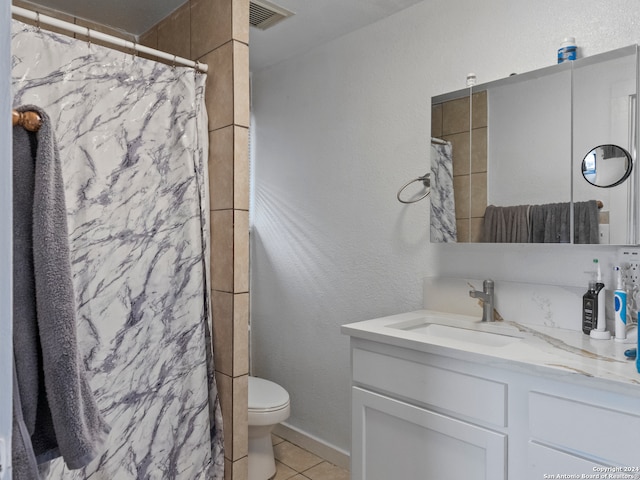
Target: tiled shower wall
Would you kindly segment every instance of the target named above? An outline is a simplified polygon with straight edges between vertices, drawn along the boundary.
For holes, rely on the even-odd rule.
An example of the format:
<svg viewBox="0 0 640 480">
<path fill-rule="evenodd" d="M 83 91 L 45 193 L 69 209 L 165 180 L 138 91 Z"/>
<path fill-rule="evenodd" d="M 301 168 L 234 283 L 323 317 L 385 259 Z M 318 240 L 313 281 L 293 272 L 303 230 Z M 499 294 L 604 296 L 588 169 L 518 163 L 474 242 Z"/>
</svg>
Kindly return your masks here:
<svg viewBox="0 0 640 480">
<path fill-rule="evenodd" d="M 217 383 L 220 395 L 225 431 L 225 480 L 246 480 L 248 465 L 247 455 L 248 441 L 248 332 L 249 312 L 249 176 L 248 153 L 249 99 L 249 0 L 189 0 L 181 7 L 140 37 L 139 43 L 183 57 L 206 63 L 209 67 L 206 89 L 206 101 L 209 124 L 209 159 L 211 230 L 211 270 L 214 349 Z M 12 4 L 135 42 L 132 35 L 18 0 L 14 0 Z M 23 18 L 15 17 L 19 20 L 31 23 Z"/>
<path fill-rule="evenodd" d="M 432 106 L 432 136 L 446 140 L 451 142 L 453 155 L 453 178 L 456 215 L 457 242 L 480 242 L 485 209 L 487 205 L 487 101 L 486 92 L 480 92 L 469 97 L 452 100 Z"/>
</svg>

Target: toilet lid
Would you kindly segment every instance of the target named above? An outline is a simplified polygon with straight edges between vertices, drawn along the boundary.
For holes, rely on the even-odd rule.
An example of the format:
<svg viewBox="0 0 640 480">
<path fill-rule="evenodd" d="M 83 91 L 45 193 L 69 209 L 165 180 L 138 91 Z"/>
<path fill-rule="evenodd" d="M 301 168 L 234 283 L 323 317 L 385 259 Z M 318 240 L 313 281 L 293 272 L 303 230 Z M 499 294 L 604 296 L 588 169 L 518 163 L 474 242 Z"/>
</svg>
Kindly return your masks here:
<svg viewBox="0 0 640 480">
<path fill-rule="evenodd" d="M 249 376 L 248 383 L 248 408 L 251 410 L 272 410 L 281 408 L 285 406 L 289 403 L 289 396 L 287 391 L 279 385 L 273 382 L 263 379 Z"/>
</svg>

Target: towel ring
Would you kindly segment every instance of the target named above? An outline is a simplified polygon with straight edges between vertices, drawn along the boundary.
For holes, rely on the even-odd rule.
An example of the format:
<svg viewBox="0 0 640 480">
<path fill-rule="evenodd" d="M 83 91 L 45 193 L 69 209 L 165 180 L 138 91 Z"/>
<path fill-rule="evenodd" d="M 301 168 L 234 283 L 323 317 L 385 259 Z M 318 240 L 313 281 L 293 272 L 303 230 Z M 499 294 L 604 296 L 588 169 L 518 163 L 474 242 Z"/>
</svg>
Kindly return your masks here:
<svg viewBox="0 0 640 480">
<path fill-rule="evenodd" d="M 430 174 L 426 173 L 425 175 L 412 180 L 408 182 L 400 188 L 397 194 L 397 198 L 401 203 L 408 204 L 415 203 L 427 197 L 430 193 Z M 403 200 L 401 197 L 402 192 L 409 186 L 414 183 L 421 181 L 427 190 L 423 195 L 418 198 L 411 200 Z"/>
</svg>

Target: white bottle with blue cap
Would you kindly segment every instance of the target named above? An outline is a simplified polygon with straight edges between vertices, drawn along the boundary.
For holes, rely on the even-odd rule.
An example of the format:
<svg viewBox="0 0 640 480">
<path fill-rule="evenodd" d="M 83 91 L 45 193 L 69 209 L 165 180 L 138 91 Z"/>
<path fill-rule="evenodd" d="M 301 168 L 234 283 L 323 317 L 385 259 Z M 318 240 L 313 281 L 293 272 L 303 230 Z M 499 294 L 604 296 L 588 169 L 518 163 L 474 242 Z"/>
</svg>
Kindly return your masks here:
<svg viewBox="0 0 640 480">
<path fill-rule="evenodd" d="M 562 43 L 560 48 L 558 49 L 557 56 L 558 63 L 562 63 L 569 60 L 575 60 L 577 57 L 577 48 L 576 41 L 575 37 L 566 37 Z"/>
</svg>

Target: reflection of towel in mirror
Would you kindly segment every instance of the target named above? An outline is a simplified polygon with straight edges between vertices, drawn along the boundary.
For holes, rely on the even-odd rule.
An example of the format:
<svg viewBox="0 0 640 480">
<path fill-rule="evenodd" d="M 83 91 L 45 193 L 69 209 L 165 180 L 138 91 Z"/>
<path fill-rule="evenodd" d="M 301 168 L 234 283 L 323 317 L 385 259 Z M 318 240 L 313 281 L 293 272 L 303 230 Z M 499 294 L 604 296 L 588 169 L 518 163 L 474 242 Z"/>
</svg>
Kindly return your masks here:
<svg viewBox="0 0 640 480">
<path fill-rule="evenodd" d="M 568 243 L 570 239 L 570 204 L 569 202 L 543 205 L 536 205 L 531 207 L 531 230 L 530 237 L 532 243 Z M 596 200 L 591 201 L 574 203 L 574 243 L 587 244 L 599 244 L 599 214 Z"/>
<path fill-rule="evenodd" d="M 552 203 L 554 204 L 536 205 L 531 206 L 530 213 L 530 222 L 531 227 L 530 234 L 530 241 L 533 243 L 570 243 L 570 203 Z"/>
<path fill-rule="evenodd" d="M 38 133 L 31 133 L 19 127 L 13 128 L 13 233 L 14 237 L 13 266 L 13 332 L 15 377 L 12 456 L 15 480 L 40 478 L 35 466 L 62 455 L 69 469 L 77 469 L 84 466 L 100 453 L 109 430 L 99 411 L 85 373 L 84 365 L 78 351 L 76 331 L 76 309 L 69 252 L 68 232 L 61 164 L 53 131 L 46 113 L 36 107 L 28 106 L 18 110 L 37 110 L 43 121 Z"/>
<path fill-rule="evenodd" d="M 527 243 L 529 240 L 529 206 L 525 205 L 504 207 L 490 205 L 486 208 L 484 217 L 483 228 L 483 242 L 500 243 Z"/>
<path fill-rule="evenodd" d="M 597 203 L 594 199 L 586 202 L 578 202 L 574 203 L 574 243 L 581 244 L 599 244 L 599 213 Z"/>
</svg>

